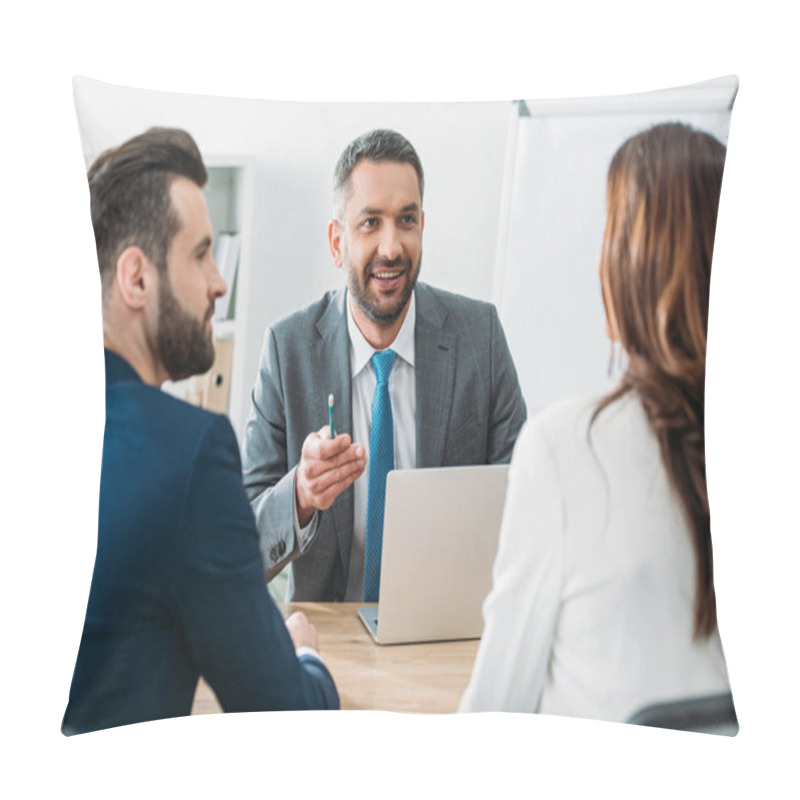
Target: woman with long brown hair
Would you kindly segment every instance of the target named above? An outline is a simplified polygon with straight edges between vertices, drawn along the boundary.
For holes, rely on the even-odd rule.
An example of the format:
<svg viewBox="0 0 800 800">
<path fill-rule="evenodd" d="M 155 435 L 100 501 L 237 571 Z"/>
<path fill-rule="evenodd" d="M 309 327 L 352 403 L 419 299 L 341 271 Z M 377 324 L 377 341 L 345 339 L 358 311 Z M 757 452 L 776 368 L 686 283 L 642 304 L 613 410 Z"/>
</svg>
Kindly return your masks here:
<svg viewBox="0 0 800 800">
<path fill-rule="evenodd" d="M 484 606 L 485 630 L 461 710 L 517 710 L 622 721 L 646 705 L 727 691 L 730 684 L 717 628 L 704 449 L 704 381 L 711 261 L 726 148 L 711 136 L 681 124 L 662 124 L 628 139 L 614 155 L 608 174 L 607 219 L 601 257 L 600 276 L 609 336 L 624 352 L 627 365 L 618 388 L 607 397 L 564 401 L 534 417 L 521 432 L 514 454 L 492 590 Z"/>
</svg>

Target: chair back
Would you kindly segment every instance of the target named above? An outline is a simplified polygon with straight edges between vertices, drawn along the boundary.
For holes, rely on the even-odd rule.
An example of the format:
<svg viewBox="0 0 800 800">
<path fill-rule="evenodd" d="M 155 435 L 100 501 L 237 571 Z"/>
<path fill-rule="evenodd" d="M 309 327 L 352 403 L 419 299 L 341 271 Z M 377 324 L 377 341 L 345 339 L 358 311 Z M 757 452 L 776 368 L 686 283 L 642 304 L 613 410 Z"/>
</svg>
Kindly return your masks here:
<svg viewBox="0 0 800 800">
<path fill-rule="evenodd" d="M 641 709 L 628 719 L 628 723 L 670 729 L 734 736 L 738 733 L 739 727 L 731 692 L 651 705 Z"/>
</svg>

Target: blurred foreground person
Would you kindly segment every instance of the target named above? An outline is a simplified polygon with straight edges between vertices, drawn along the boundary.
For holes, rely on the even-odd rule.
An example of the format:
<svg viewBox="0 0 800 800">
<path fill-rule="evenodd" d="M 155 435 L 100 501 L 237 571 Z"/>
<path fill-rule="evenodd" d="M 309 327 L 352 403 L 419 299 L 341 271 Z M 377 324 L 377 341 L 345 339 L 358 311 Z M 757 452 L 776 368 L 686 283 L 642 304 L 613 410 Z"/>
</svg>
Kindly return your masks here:
<svg viewBox="0 0 800 800">
<path fill-rule="evenodd" d="M 238 447 L 229 419 L 187 404 L 159 390 L 161 383 L 208 371 L 214 358 L 211 322 L 215 301 L 227 291 L 212 256 L 212 233 L 203 192 L 207 174 L 195 142 L 185 131 L 154 128 L 99 156 L 88 170 L 92 217 L 101 276 L 106 379 L 106 417 L 100 491 L 98 547 L 83 633 L 62 730 L 67 735 L 149 720 L 190 714 L 198 678 L 204 676 L 225 711 L 320 708 L 338 708 L 338 695 L 330 675 L 316 653 L 316 631 L 301 613 L 285 623 L 268 595 L 253 515 L 243 488 Z"/>
<path fill-rule="evenodd" d="M 730 691 L 717 624 L 704 450 L 704 386 L 711 259 L 726 150 L 714 137 L 677 123 L 657 126 L 627 140 L 613 157 L 608 175 L 607 218 L 600 268 L 609 337 L 623 349 L 628 362 L 619 387 L 609 397 L 565 401 L 538 415 L 523 428 L 514 453 L 492 589 L 484 605 L 485 630 L 460 710 L 513 710 L 622 721 L 646 705 Z"/>
</svg>

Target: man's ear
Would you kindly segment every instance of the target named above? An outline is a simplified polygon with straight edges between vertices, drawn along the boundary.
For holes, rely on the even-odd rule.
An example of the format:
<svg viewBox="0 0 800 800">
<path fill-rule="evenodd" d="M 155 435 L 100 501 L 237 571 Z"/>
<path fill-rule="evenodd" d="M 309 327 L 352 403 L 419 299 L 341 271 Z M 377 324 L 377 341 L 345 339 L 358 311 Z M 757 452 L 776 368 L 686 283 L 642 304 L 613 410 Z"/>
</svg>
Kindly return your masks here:
<svg viewBox="0 0 800 800">
<path fill-rule="evenodd" d="M 129 246 L 120 255 L 117 261 L 115 278 L 121 298 L 126 305 L 133 310 L 143 309 L 146 305 L 147 297 L 154 289 L 155 267 L 140 248 L 136 246 Z"/>
<path fill-rule="evenodd" d="M 342 251 L 341 251 L 343 235 L 340 223 L 334 219 L 329 223 L 328 230 L 328 236 L 330 249 L 336 268 L 342 268 Z"/>
</svg>

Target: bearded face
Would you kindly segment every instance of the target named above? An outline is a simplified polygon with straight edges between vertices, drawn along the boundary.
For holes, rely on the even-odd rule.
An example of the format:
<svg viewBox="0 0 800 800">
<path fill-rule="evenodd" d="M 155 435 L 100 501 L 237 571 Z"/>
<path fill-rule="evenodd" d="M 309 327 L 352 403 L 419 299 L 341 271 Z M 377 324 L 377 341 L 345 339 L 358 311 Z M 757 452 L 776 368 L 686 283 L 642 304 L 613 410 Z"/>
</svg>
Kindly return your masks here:
<svg viewBox="0 0 800 800">
<path fill-rule="evenodd" d="M 173 381 L 204 373 L 211 368 L 215 355 L 212 332 L 210 322 L 214 309 L 212 301 L 203 317 L 199 319 L 183 308 L 173 292 L 168 276 L 164 274 L 159 286 L 159 302 L 158 325 L 156 335 L 156 348 L 162 364 Z"/>
</svg>

